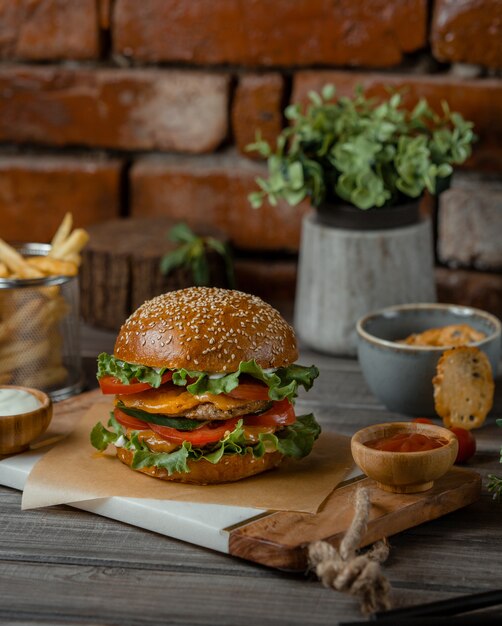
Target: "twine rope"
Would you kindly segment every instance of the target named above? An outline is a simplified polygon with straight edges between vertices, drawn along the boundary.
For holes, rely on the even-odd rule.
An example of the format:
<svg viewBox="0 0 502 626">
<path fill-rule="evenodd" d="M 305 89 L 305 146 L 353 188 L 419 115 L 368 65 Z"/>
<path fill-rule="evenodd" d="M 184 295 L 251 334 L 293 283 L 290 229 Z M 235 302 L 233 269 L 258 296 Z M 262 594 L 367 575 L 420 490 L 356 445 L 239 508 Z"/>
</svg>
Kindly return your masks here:
<svg viewBox="0 0 502 626">
<path fill-rule="evenodd" d="M 369 614 L 379 610 L 387 610 L 391 608 L 390 596 L 391 586 L 381 569 L 381 565 L 387 558 L 389 554 L 389 546 L 386 539 L 376 542 L 366 553 L 358 554 L 357 549 L 366 531 L 371 505 L 368 488 L 359 488 L 356 492 L 354 517 L 342 541 L 338 550 L 324 540 L 311 543 L 308 548 L 308 553 L 310 569 L 314 570 L 324 586 L 359 597 L 363 614 Z"/>
</svg>

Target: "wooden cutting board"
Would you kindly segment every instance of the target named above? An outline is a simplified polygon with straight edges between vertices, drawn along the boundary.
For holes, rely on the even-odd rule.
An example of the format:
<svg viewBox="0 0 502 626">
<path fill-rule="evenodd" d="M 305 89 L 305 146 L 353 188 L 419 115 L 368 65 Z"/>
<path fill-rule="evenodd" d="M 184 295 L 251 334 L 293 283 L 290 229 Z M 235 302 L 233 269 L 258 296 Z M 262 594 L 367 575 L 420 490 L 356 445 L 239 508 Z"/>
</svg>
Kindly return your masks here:
<svg viewBox="0 0 502 626">
<path fill-rule="evenodd" d="M 438 481 L 430 491 L 414 494 L 394 494 L 379 489 L 373 480 L 363 477 L 341 486 L 334 491 L 316 515 L 292 512 L 267 513 L 260 518 L 230 529 L 229 554 L 277 568 L 296 570 L 305 569 L 307 564 L 306 549 L 310 541 L 325 540 L 335 546 L 339 545 L 352 519 L 355 491 L 362 486 L 369 487 L 372 506 L 368 526 L 360 547 L 368 545 L 376 541 L 444 515 L 474 502 L 481 496 L 481 479 L 479 473 L 469 470 L 454 468 Z"/>
<path fill-rule="evenodd" d="M 361 476 L 343 483 L 331 494 L 317 514 L 266 511 L 237 507 L 115 497 L 75 504 L 73 506 L 173 537 L 272 567 L 289 570 L 305 570 L 307 565 L 306 548 L 311 541 L 325 540 L 335 546 L 339 544 L 352 519 L 355 490 L 360 486 L 370 487 L 372 507 L 368 527 L 361 543 L 361 547 L 420 524 L 437 518 L 476 501 L 482 492 L 480 475 L 470 470 L 453 468 L 427 492 L 412 494 L 394 494 L 380 490 L 371 479 Z M 92 391 L 56 405 L 53 427 L 60 431 L 69 431 L 88 408 L 100 398 L 100 391 Z M 22 490 L 32 465 L 38 460 L 37 454 L 32 452 L 0 461 L 0 483 Z"/>
</svg>

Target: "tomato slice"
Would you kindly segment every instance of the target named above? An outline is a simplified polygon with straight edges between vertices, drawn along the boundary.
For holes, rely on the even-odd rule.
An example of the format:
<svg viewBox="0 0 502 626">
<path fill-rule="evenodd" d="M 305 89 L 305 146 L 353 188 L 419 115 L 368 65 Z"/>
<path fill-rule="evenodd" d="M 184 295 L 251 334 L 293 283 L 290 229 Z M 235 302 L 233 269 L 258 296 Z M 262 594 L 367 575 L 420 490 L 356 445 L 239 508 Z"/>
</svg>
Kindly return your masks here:
<svg viewBox="0 0 502 626">
<path fill-rule="evenodd" d="M 293 405 L 286 399 L 285 400 L 274 402 L 273 406 L 267 411 L 261 414 L 247 417 L 244 418 L 244 426 L 263 426 L 267 427 L 272 426 L 284 426 L 292 424 L 296 421 L 296 418 Z"/>
<path fill-rule="evenodd" d="M 217 442 L 224 436 L 227 431 L 233 431 L 239 419 L 240 418 L 233 418 L 220 422 L 209 422 L 194 430 L 190 431 L 180 431 L 176 429 L 151 423 L 147 425 L 164 439 L 181 444 L 184 440 L 191 443 L 195 446 L 203 446 L 207 444 Z"/>
<path fill-rule="evenodd" d="M 126 414 L 116 407 L 114 410 L 114 416 L 118 423 L 127 428 L 130 428 L 134 430 L 144 430 L 148 429 L 148 424 L 141 420 L 135 418 Z"/>
<path fill-rule="evenodd" d="M 226 395 L 236 399 L 251 400 L 269 400 L 269 388 L 265 385 L 261 383 L 250 383 L 246 382 L 240 384 L 233 390 Z"/>
<path fill-rule="evenodd" d="M 136 382 L 132 382 L 129 384 L 124 384 L 118 379 L 110 375 L 99 378 L 99 384 L 103 394 L 117 394 L 126 395 L 148 390 L 154 388 L 148 383 Z M 172 378 L 172 372 L 168 371 L 162 376 L 161 383 L 162 384 L 171 380 Z"/>
</svg>

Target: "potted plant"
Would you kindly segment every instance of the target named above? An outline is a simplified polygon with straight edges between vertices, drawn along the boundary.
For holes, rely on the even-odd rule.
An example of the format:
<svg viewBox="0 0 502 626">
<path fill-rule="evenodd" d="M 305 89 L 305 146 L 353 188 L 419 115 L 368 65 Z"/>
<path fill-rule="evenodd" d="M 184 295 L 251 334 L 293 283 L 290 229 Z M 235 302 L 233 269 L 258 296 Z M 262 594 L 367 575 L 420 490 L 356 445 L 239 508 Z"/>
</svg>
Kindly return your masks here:
<svg viewBox="0 0 502 626">
<path fill-rule="evenodd" d="M 435 300 L 431 221 L 419 215 L 419 202 L 425 191 L 436 194 L 448 187 L 454 164 L 460 164 L 468 158 L 474 138 L 472 124 L 443 104 L 443 112 L 439 116 L 422 98 L 411 112 L 402 106 L 402 96 L 396 92 L 381 102 L 366 98 L 359 89 L 353 98 L 342 97 L 336 100 L 334 86 L 326 85 L 320 93 L 310 92 L 310 104 L 304 114 L 298 104 L 288 105 L 284 114 L 291 124 L 279 134 L 275 150 L 259 137 L 248 148 L 267 158 L 268 178 L 257 178 L 259 189 L 248 197 L 253 207 L 259 208 L 266 197 L 273 206 L 282 198 L 294 206 L 307 199 L 315 209 L 303 221 L 295 321 L 300 335 L 311 346 L 336 353 L 355 354 L 355 320 L 373 308 L 415 301 Z"/>
</svg>

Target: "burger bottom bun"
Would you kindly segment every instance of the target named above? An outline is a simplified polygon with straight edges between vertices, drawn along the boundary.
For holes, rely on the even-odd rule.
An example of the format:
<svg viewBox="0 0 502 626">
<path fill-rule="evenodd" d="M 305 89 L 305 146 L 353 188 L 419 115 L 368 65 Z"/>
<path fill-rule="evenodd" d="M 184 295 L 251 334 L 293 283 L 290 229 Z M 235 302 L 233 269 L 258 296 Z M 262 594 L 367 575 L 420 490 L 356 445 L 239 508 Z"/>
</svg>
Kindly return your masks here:
<svg viewBox="0 0 502 626">
<path fill-rule="evenodd" d="M 177 472 L 169 475 L 165 468 L 149 467 L 136 470 L 157 478 L 168 481 L 196 484 L 202 485 L 232 482 L 272 469 L 281 463 L 283 456 L 280 452 L 265 453 L 262 458 L 254 458 L 251 452 L 242 456 L 237 454 L 231 455 L 224 455 L 218 463 L 213 464 L 206 460 L 202 459 L 198 461 L 188 460 L 187 464 L 191 472 Z M 131 466 L 134 452 L 123 448 L 117 448 L 117 457 L 126 465 Z"/>
</svg>

